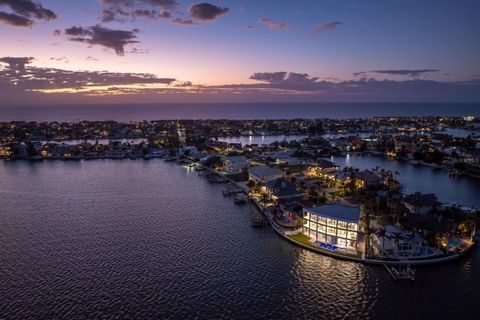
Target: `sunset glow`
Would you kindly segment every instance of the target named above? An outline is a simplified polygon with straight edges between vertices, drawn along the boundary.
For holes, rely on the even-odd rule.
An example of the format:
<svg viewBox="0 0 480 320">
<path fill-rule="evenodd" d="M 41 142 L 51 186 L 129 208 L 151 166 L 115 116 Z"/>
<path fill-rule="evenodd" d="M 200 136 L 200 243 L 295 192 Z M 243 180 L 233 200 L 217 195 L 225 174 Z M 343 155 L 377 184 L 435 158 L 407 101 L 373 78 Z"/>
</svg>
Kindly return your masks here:
<svg viewBox="0 0 480 320">
<path fill-rule="evenodd" d="M 464 1 L 461 5 L 451 1 L 435 1 L 433 15 L 431 3 L 410 1 L 381 2 L 373 1 L 302 1 L 279 3 L 275 1 L 224 1 L 216 3 L 193 3 L 173 0 L 155 1 L 138 0 L 22 1 L 19 6 L 5 0 L 0 2 L 0 27 L 3 43 L 0 49 L 0 72 L 1 104 L 17 104 L 56 103 L 55 96 L 69 94 L 60 101 L 75 103 L 84 99 L 94 103 L 109 102 L 114 95 L 136 95 L 139 101 L 152 102 L 176 101 L 205 101 L 204 95 L 213 96 L 215 101 L 282 101 L 286 95 L 290 101 L 333 102 L 364 101 L 452 101 L 475 102 L 480 98 L 480 68 L 477 60 L 480 53 L 478 34 L 480 23 L 475 15 L 480 9 L 479 1 Z M 89 81 L 105 71 L 109 74 L 109 80 Z M 263 72 L 263 79 L 254 76 Z M 137 73 L 141 81 L 131 76 Z M 21 63 L 11 62 L 19 58 Z"/>
</svg>

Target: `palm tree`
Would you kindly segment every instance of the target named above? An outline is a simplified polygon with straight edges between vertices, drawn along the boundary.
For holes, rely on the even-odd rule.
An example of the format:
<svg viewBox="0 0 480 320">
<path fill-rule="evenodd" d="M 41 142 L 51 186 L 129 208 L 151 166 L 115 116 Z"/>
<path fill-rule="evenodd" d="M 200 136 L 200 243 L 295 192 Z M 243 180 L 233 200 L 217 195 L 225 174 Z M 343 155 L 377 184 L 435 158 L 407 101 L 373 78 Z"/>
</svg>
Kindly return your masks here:
<svg viewBox="0 0 480 320">
<path fill-rule="evenodd" d="M 265 210 L 266 203 L 268 202 L 268 195 L 266 193 L 262 193 L 260 201 L 262 204 L 263 209 Z"/>
<path fill-rule="evenodd" d="M 364 228 L 365 238 L 365 257 L 368 258 L 372 257 L 373 256 L 371 242 L 371 234 L 375 233 L 376 229 L 369 226 L 367 226 Z"/>
<path fill-rule="evenodd" d="M 372 230 L 370 226 L 371 219 L 370 215 L 371 213 L 371 209 L 369 204 L 368 202 L 364 204 L 363 210 L 363 214 L 360 219 L 363 224 L 363 228 L 365 236 L 365 251 L 366 257 L 370 257 L 370 235 L 372 232 Z"/>
<path fill-rule="evenodd" d="M 387 234 L 386 229 L 387 228 L 381 227 L 377 229 L 377 236 L 381 238 L 382 238 L 382 254 L 385 255 L 385 238 Z"/>
</svg>

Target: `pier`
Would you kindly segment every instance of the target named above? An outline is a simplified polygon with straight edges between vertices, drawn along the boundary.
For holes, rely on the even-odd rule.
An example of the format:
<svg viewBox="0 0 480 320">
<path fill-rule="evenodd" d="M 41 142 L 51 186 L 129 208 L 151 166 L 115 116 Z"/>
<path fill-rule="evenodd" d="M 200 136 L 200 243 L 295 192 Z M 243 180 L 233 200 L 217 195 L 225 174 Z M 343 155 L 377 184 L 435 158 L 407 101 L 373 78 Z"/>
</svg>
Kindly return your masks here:
<svg viewBox="0 0 480 320">
<path fill-rule="evenodd" d="M 412 282 L 415 281 L 415 277 L 416 273 L 415 270 L 410 267 L 410 265 L 398 265 L 398 266 L 383 264 L 385 268 L 395 281 L 407 280 Z"/>
</svg>

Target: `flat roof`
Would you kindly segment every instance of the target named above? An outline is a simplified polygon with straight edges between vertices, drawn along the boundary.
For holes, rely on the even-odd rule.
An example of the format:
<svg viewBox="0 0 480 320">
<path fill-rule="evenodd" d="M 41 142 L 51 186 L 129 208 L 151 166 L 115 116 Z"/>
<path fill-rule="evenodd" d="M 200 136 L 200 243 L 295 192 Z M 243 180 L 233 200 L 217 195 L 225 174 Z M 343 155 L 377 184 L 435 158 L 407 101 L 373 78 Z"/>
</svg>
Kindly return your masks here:
<svg viewBox="0 0 480 320">
<path fill-rule="evenodd" d="M 310 208 L 304 208 L 304 210 L 316 215 L 333 219 L 338 220 L 349 222 L 358 223 L 360 218 L 360 206 L 350 206 L 339 204 L 327 204 L 321 206 Z"/>
</svg>

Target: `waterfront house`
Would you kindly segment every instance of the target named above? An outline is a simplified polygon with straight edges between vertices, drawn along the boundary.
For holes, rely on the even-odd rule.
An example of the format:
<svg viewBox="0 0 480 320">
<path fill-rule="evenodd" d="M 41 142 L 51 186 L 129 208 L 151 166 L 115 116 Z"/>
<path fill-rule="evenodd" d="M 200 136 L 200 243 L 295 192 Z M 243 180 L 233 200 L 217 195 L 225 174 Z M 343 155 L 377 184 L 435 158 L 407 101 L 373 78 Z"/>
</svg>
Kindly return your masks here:
<svg viewBox="0 0 480 320">
<path fill-rule="evenodd" d="M 410 213 L 425 215 L 429 213 L 434 209 L 438 207 L 440 203 L 439 203 L 435 194 L 423 194 L 418 192 L 409 195 L 404 198 L 403 203 Z"/>
<path fill-rule="evenodd" d="M 257 167 L 252 167 L 248 169 L 249 175 L 249 179 L 254 181 L 258 183 L 264 184 L 271 180 L 277 179 L 282 177 L 282 173 L 280 169 L 266 166 L 255 166 Z"/>
<path fill-rule="evenodd" d="M 221 169 L 225 172 L 231 173 L 240 172 L 248 168 L 250 164 L 248 159 L 246 157 L 242 156 L 228 156 L 230 157 L 226 157 L 223 161 L 223 169 Z"/>
<path fill-rule="evenodd" d="M 273 180 L 268 181 L 265 186 L 266 192 L 270 199 L 274 201 L 285 200 L 296 200 L 304 198 L 304 192 L 297 189 L 295 185 L 289 182 L 282 178 L 278 178 Z"/>
<path fill-rule="evenodd" d="M 372 244 L 375 254 L 380 256 L 397 258 L 402 257 L 416 257 L 428 254 L 433 251 L 429 250 L 428 243 L 420 235 L 409 230 L 403 230 L 396 226 L 392 225 L 389 225 L 384 227 L 384 232 L 379 234 L 372 234 L 371 237 Z"/>
<path fill-rule="evenodd" d="M 278 165 L 291 166 L 298 165 L 302 163 L 299 159 L 293 157 L 294 152 L 292 151 L 283 151 L 279 152 L 269 152 L 264 155 L 264 160 L 273 160 L 274 163 Z"/>
<path fill-rule="evenodd" d="M 360 206 L 350 206 L 334 203 L 311 208 L 303 208 L 303 225 L 302 232 L 319 243 L 328 244 L 338 247 L 356 249 L 358 238 L 360 214 Z"/>
<path fill-rule="evenodd" d="M 364 170 L 359 172 L 355 174 L 355 183 L 356 189 L 362 190 L 372 188 L 378 187 L 383 181 L 383 179 L 377 175 L 368 170 Z"/>
<path fill-rule="evenodd" d="M 6 145 L 0 145 L 0 159 L 10 159 L 13 155 L 14 154 L 12 145 L 8 144 L 4 144 Z"/>
<path fill-rule="evenodd" d="M 308 167 L 306 174 L 313 177 L 321 177 L 326 178 L 328 174 L 334 173 L 338 171 L 339 167 L 334 163 L 330 161 L 324 159 L 320 159 L 313 164 Z"/>
</svg>

